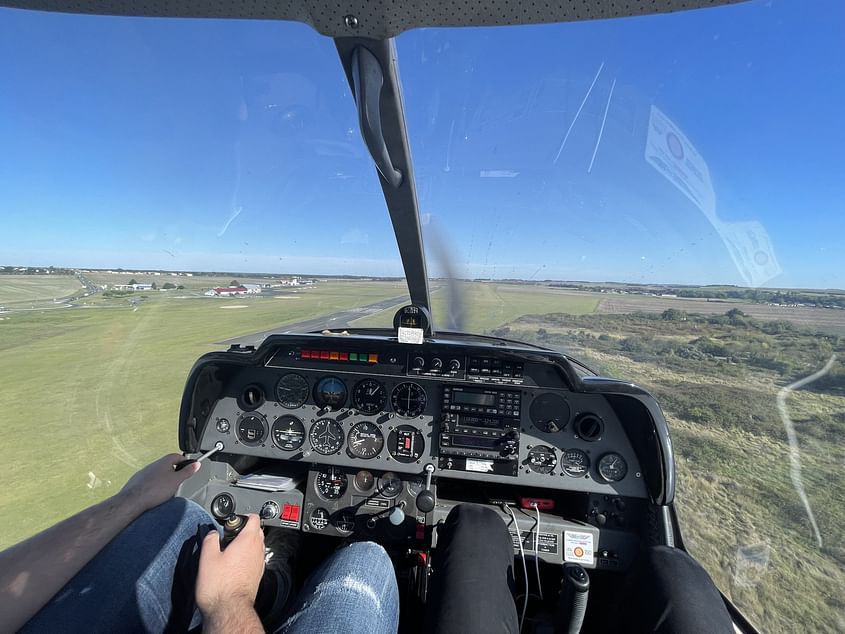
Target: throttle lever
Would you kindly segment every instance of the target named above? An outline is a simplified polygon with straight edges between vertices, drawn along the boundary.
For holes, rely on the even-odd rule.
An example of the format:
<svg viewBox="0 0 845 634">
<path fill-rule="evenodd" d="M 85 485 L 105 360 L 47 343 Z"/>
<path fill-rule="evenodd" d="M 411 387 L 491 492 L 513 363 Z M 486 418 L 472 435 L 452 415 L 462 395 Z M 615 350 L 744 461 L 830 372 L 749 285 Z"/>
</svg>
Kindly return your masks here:
<svg viewBox="0 0 845 634">
<path fill-rule="evenodd" d="M 195 459 L 186 459 L 174 465 L 174 471 L 180 471 L 190 464 L 204 460 L 215 453 L 224 450 L 224 443 L 221 441 L 217 441 L 212 449 L 204 453 Z"/>
</svg>

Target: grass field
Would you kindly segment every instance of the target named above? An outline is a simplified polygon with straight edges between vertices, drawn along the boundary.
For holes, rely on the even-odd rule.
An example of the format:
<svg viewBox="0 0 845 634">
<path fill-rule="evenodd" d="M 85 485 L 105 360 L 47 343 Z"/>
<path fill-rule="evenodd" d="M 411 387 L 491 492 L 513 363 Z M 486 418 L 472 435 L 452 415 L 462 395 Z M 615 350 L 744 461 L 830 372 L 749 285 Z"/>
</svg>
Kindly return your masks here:
<svg viewBox="0 0 845 634">
<path fill-rule="evenodd" d="M 548 287 L 549 286 L 477 282 L 458 282 L 465 312 L 463 324 L 463 331 L 478 333 L 490 330 L 526 314 L 560 312 L 579 315 L 593 312 L 602 295 Z M 448 309 L 449 294 L 446 286 L 433 293 L 432 308 L 436 327 L 445 322 L 443 318 Z M 394 308 L 382 313 L 355 321 L 352 326 L 365 327 L 390 323 Z"/>
<path fill-rule="evenodd" d="M 196 275 L 189 277 L 182 275 L 174 276 L 164 273 L 160 275 L 149 275 L 130 273 L 91 272 L 85 274 L 88 279 L 100 286 L 105 285 L 112 286 L 118 284 L 127 284 L 133 279 L 140 284 L 148 284 L 155 283 L 159 287 L 168 282 L 184 286 L 186 290 L 206 290 L 212 288 L 229 286 L 231 281 L 237 281 L 241 283 L 268 283 L 273 281 L 267 278 L 254 278 L 235 275 L 222 276 Z"/>
<path fill-rule="evenodd" d="M 396 283 L 326 282 L 294 299 L 236 298 L 232 301 L 207 298 L 181 298 L 167 293 L 149 293 L 136 310 L 125 300 L 90 299 L 92 307 L 16 314 L 0 322 L 0 401 L 5 405 L 4 449 L 17 467 L 8 474 L 0 496 L 0 513 L 15 517 L 0 534 L 1 549 L 116 491 L 137 468 L 165 452 L 176 449 L 176 421 L 184 381 L 193 362 L 203 353 L 221 347 L 214 342 L 399 295 L 406 289 Z M 246 305 L 244 309 L 226 310 L 221 306 Z"/>
<path fill-rule="evenodd" d="M 7 306 L 11 307 L 24 305 L 34 302 L 64 298 L 84 288 L 74 276 L 44 275 L 0 275 L 0 306 Z"/>
</svg>

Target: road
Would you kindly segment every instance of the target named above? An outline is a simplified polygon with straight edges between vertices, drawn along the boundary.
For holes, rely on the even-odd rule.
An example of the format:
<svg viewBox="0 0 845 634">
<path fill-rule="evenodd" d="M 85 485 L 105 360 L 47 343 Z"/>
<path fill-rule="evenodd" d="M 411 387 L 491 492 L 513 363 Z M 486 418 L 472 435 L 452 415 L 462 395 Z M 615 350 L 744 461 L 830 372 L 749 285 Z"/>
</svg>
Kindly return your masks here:
<svg viewBox="0 0 845 634">
<path fill-rule="evenodd" d="M 222 345 L 233 345 L 238 344 L 244 346 L 252 345 L 256 347 L 270 335 L 281 333 L 319 331 L 325 329 L 340 329 L 349 327 L 349 322 L 410 301 L 409 296 L 405 295 L 383 300 L 366 306 L 350 309 L 284 326 L 278 329 L 259 332 L 234 338 L 219 342 Z"/>
</svg>

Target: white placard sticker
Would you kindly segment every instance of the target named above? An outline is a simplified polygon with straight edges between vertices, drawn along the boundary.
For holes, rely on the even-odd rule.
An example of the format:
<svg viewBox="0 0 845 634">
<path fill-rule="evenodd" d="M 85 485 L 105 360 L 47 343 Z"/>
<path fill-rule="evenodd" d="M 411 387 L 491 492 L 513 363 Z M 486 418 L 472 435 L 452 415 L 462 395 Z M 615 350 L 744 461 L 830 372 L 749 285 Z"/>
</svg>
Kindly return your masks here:
<svg viewBox="0 0 845 634">
<path fill-rule="evenodd" d="M 486 460 L 469 459 L 469 457 L 466 461 L 466 471 L 480 472 L 483 473 L 493 472 L 493 462 Z"/>
<path fill-rule="evenodd" d="M 594 550 L 593 534 L 588 532 L 564 531 L 564 562 L 593 565 Z"/>
<path fill-rule="evenodd" d="M 398 342 L 406 344 L 423 344 L 424 333 L 423 329 L 418 328 L 398 327 Z"/>
</svg>

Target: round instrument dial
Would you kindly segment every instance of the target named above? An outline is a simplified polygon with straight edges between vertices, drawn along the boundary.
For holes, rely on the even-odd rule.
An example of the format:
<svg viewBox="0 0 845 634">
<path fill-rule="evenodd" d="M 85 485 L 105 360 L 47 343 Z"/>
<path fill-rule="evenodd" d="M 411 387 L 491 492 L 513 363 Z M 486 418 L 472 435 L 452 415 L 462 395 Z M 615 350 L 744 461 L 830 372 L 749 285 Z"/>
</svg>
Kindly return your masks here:
<svg viewBox="0 0 845 634">
<path fill-rule="evenodd" d="M 349 432 L 347 441 L 349 454 L 359 458 L 368 459 L 376 457 L 382 450 L 384 446 L 384 438 L 378 426 L 370 422 L 364 421 L 353 426 Z"/>
<path fill-rule="evenodd" d="M 372 473 L 366 470 L 362 470 L 357 472 L 354 478 L 354 482 L 355 486 L 359 491 L 364 492 L 371 490 L 375 483 L 375 479 Z"/>
<path fill-rule="evenodd" d="M 379 478 L 378 485 L 378 493 L 384 497 L 391 498 L 398 496 L 402 492 L 403 486 L 402 480 L 392 472 L 386 472 Z"/>
<path fill-rule="evenodd" d="M 561 459 L 561 465 L 564 472 L 568 475 L 574 477 L 583 477 L 588 473 L 590 466 L 590 460 L 588 455 L 583 451 L 579 449 L 570 449 L 563 452 Z"/>
<path fill-rule="evenodd" d="M 355 527 L 355 513 L 354 509 L 349 508 L 339 511 L 335 516 L 333 522 L 334 527 L 340 532 L 349 533 L 353 532 Z"/>
<path fill-rule="evenodd" d="M 319 496 L 326 500 L 335 500 L 341 498 L 347 489 L 348 481 L 346 474 L 337 467 L 329 467 L 320 471 L 315 478 L 315 487 Z"/>
<path fill-rule="evenodd" d="M 332 376 L 328 376 L 320 379 L 314 390 L 314 399 L 317 405 L 322 408 L 327 408 L 331 410 L 338 410 L 346 403 L 347 397 L 347 389 L 345 383 L 339 378 Z"/>
<path fill-rule="evenodd" d="M 557 461 L 554 450 L 550 447 L 543 445 L 539 445 L 532 448 L 529 452 L 527 458 L 527 464 L 531 471 L 542 474 L 548 474 L 552 472 L 556 465 Z"/>
<path fill-rule="evenodd" d="M 267 422 L 263 415 L 253 412 L 242 415 L 238 420 L 236 426 L 236 431 L 238 439 L 245 445 L 250 446 L 258 446 L 266 439 L 267 433 Z"/>
<path fill-rule="evenodd" d="M 355 388 L 353 394 L 353 402 L 355 406 L 361 413 L 370 415 L 383 411 L 387 400 L 387 391 L 383 384 L 373 379 L 367 379 L 358 383 Z"/>
<path fill-rule="evenodd" d="M 287 451 L 293 451 L 298 449 L 303 444 L 305 436 L 305 430 L 302 421 L 293 415 L 286 415 L 277 419 L 273 424 L 271 430 L 271 436 L 274 443 L 278 448 Z"/>
<path fill-rule="evenodd" d="M 276 386 L 276 399 L 284 408 L 293 409 L 301 407 L 307 400 L 309 392 L 309 388 L 307 380 L 299 374 L 293 373 L 288 373 L 281 377 Z"/>
<path fill-rule="evenodd" d="M 309 522 L 312 528 L 318 531 L 321 531 L 329 525 L 330 515 L 326 509 L 321 508 L 317 508 L 312 511 L 309 520 Z"/>
<path fill-rule="evenodd" d="M 344 433 L 343 429 L 339 423 L 332 419 L 324 418 L 316 421 L 311 427 L 309 431 L 309 441 L 314 450 L 323 455 L 329 455 L 338 451 L 343 444 L 344 438 Z"/>
<path fill-rule="evenodd" d="M 412 382 L 406 382 L 398 385 L 393 389 L 391 397 L 391 403 L 394 411 L 402 417 L 413 418 L 422 414 L 425 408 L 427 399 L 426 394 L 423 388 L 417 384 Z"/>
<path fill-rule="evenodd" d="M 623 479 L 627 473 L 628 469 L 628 465 L 622 456 L 617 453 L 609 453 L 602 456 L 598 461 L 597 468 L 600 476 L 607 482 L 617 482 Z"/>
</svg>

